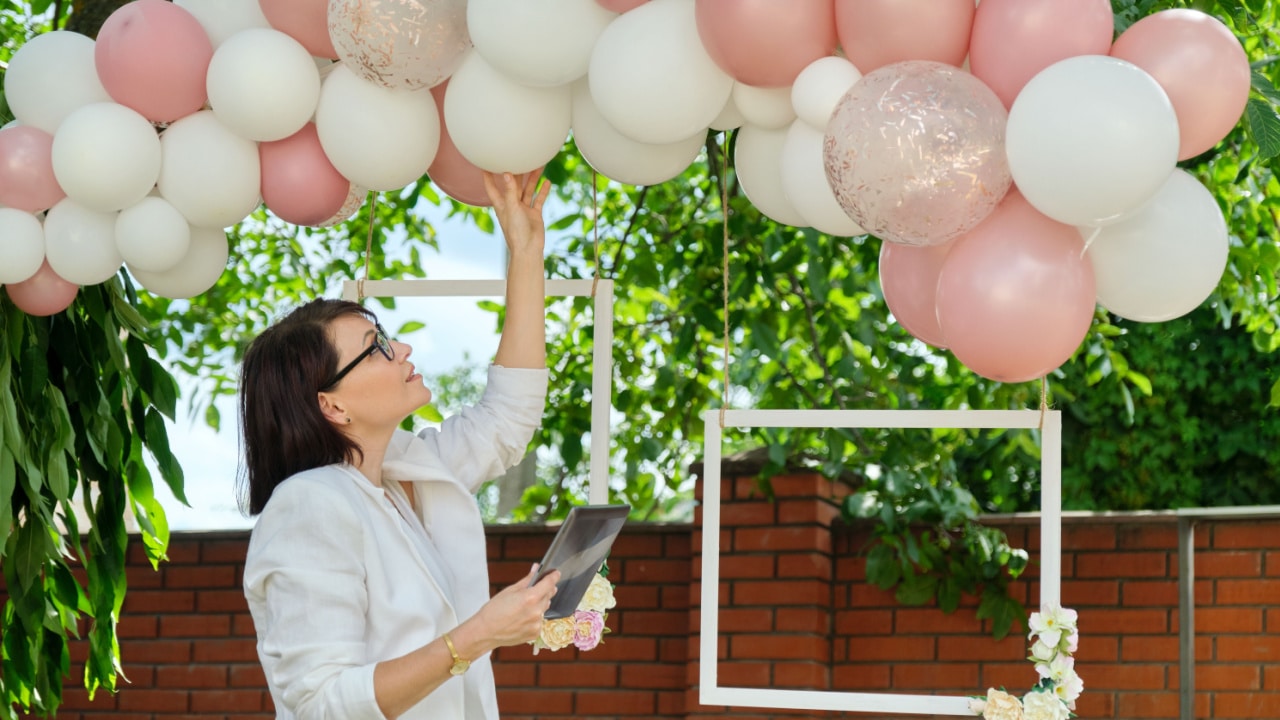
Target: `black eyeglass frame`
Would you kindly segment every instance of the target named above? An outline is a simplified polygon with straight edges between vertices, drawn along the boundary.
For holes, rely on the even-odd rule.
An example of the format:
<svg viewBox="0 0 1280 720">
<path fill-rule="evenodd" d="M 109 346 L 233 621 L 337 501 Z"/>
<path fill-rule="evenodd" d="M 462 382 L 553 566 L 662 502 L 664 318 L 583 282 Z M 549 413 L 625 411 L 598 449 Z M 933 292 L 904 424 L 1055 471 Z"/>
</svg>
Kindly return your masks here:
<svg viewBox="0 0 1280 720">
<path fill-rule="evenodd" d="M 329 382 L 322 386 L 322 390 L 331 388 L 337 384 L 360 363 L 375 352 L 379 352 L 389 361 L 395 360 L 395 350 L 391 343 L 391 339 L 379 322 L 375 324 L 375 336 L 372 344 L 345 366 L 337 372 Z"/>
</svg>

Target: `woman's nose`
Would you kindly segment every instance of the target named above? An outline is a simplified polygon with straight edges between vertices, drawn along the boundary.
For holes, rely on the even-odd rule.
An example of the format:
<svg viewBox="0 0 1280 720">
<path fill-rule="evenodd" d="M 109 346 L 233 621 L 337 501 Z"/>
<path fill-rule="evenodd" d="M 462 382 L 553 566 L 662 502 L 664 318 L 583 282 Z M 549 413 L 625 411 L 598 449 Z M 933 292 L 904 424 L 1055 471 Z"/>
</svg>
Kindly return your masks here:
<svg viewBox="0 0 1280 720">
<path fill-rule="evenodd" d="M 392 343 L 396 348 L 396 358 L 399 360 L 405 360 L 412 354 L 412 348 L 409 344 L 396 340 Z"/>
</svg>

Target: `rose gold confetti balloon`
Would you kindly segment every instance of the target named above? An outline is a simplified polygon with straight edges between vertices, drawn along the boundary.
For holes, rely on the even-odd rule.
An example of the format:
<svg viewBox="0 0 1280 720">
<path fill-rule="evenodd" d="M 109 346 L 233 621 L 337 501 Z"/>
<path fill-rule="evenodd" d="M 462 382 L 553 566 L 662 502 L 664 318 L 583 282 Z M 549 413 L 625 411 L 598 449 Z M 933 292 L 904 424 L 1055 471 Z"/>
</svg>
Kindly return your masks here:
<svg viewBox="0 0 1280 720">
<path fill-rule="evenodd" d="M 909 245 L 924 246 L 942 244 L 970 230 L 991 213 L 1010 188 L 1011 178 L 1004 149 L 1007 114 L 997 95 L 973 75 L 946 64 L 929 61 L 908 61 L 885 66 L 865 76 L 842 97 L 828 123 L 823 143 L 826 177 L 843 210 L 866 231 L 883 239 Z"/>
<path fill-rule="evenodd" d="M 328 8 L 329 33 L 340 59 L 359 76 L 382 87 L 398 90 L 408 90 L 435 86 L 452 74 L 471 45 L 466 23 L 466 0 L 330 0 Z"/>
</svg>

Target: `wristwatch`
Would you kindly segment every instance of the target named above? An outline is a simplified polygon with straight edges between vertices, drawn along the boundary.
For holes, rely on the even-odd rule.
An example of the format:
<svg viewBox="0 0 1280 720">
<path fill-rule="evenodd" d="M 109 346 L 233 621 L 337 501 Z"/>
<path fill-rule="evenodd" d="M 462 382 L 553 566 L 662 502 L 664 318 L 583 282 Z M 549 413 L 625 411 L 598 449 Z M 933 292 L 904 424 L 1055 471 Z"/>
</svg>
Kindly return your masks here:
<svg viewBox="0 0 1280 720">
<path fill-rule="evenodd" d="M 449 669 L 450 674 L 454 676 L 459 676 L 465 673 L 469 669 L 471 662 L 460 657 L 457 652 L 453 642 L 448 633 L 444 633 L 443 638 L 453 659 L 453 662 Z"/>
</svg>

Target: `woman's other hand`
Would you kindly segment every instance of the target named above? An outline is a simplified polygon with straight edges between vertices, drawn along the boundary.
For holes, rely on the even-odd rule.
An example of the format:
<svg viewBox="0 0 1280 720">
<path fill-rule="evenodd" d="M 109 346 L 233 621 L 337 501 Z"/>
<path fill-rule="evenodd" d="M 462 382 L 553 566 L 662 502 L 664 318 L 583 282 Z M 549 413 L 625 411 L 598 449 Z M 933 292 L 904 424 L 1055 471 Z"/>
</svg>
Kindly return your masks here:
<svg viewBox="0 0 1280 720">
<path fill-rule="evenodd" d="M 534 255 L 541 260 L 545 243 L 545 224 L 543 216 L 543 206 L 550 191 L 550 182 L 542 183 L 540 189 L 541 169 L 517 176 L 507 172 L 499 176 L 485 171 L 483 177 L 487 192 L 512 257 L 528 254 Z"/>
</svg>

